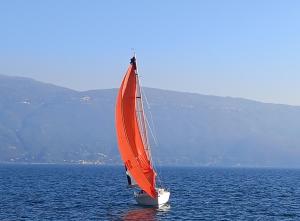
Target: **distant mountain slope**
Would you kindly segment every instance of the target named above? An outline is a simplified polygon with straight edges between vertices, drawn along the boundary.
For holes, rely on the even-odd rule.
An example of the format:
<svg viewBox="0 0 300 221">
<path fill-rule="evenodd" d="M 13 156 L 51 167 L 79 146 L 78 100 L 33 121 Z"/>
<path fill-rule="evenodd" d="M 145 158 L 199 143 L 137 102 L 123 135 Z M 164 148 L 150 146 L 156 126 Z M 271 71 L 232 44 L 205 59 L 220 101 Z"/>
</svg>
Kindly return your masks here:
<svg viewBox="0 0 300 221">
<path fill-rule="evenodd" d="M 146 88 L 145 90 L 153 118 L 154 126 L 158 140 L 158 146 L 153 145 L 152 150 L 155 160 L 163 164 L 190 165 L 241 166 L 273 166 L 300 167 L 300 107 L 262 103 L 244 99 L 219 97 Z M 0 162 L 46 162 L 50 163 L 77 162 L 120 163 L 115 135 L 114 122 L 114 106 L 117 89 L 80 92 L 35 81 L 27 78 L 0 76 Z"/>
</svg>

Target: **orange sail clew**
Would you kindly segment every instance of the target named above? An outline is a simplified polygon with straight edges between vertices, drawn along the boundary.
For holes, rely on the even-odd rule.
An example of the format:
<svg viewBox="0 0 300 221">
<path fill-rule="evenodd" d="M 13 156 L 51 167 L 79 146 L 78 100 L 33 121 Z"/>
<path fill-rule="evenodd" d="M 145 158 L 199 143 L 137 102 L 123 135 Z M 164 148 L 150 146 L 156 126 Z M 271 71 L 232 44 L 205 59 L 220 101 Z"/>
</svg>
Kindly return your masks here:
<svg viewBox="0 0 300 221">
<path fill-rule="evenodd" d="M 141 134 L 141 131 L 139 127 L 139 119 L 137 115 L 137 99 L 140 99 L 140 94 L 136 91 L 139 90 L 138 79 L 136 68 L 135 58 L 133 57 L 123 80 L 117 96 L 116 110 L 116 128 L 118 144 L 121 157 L 127 169 L 139 187 L 143 190 L 150 196 L 154 198 L 157 197 L 157 193 L 155 189 L 155 180 L 156 174 L 152 166 L 147 148 L 147 144 L 143 141 L 143 137 L 148 136 L 145 134 Z"/>
</svg>

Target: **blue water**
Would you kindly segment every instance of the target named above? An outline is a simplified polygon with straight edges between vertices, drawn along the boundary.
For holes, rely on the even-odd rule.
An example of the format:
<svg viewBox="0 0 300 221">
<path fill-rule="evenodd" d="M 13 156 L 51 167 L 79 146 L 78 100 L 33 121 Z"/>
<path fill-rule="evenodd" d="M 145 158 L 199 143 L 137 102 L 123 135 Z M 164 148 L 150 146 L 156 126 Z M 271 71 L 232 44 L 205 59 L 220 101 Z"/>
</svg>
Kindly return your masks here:
<svg viewBox="0 0 300 221">
<path fill-rule="evenodd" d="M 144 220 L 273 220 L 300 220 L 300 170 L 292 169 L 232 169 L 210 168 L 160 168 L 164 183 L 171 189 L 171 198 L 170 205 L 161 209 L 143 208 L 137 205 L 133 199 L 132 191 L 126 188 L 126 178 L 122 167 L 65 165 L 0 165 L 0 220 Z"/>
</svg>

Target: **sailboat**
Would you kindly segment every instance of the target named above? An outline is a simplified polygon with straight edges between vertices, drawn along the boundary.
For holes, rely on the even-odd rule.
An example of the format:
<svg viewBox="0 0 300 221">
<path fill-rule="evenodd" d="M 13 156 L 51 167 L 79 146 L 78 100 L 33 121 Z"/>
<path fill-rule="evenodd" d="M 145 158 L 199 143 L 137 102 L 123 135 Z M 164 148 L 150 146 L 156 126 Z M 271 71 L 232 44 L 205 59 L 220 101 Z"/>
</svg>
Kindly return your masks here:
<svg viewBox="0 0 300 221">
<path fill-rule="evenodd" d="M 161 187 L 157 187 L 156 182 L 157 173 L 154 169 L 152 161 L 148 136 L 147 129 L 146 119 L 143 106 L 143 101 L 139 79 L 136 58 L 135 55 L 131 58 L 129 66 L 119 89 L 115 109 L 116 125 L 116 129 L 119 151 L 124 164 L 129 188 L 130 187 L 135 188 L 134 197 L 138 204 L 146 206 L 161 206 L 165 204 L 169 201 L 170 193 L 167 189 Z"/>
</svg>

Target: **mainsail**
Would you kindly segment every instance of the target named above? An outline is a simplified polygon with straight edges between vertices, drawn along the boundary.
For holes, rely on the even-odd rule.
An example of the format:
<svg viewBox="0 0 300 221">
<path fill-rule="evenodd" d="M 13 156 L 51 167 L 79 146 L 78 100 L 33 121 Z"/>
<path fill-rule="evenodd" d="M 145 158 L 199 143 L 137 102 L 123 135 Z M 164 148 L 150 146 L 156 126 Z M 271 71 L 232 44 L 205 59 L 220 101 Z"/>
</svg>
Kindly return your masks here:
<svg viewBox="0 0 300 221">
<path fill-rule="evenodd" d="M 119 150 L 127 172 L 129 172 L 131 178 L 133 178 L 136 184 L 150 196 L 154 198 L 158 195 L 155 189 L 155 180 L 156 174 L 152 166 L 147 135 L 147 133 L 141 96 L 137 71 L 136 60 L 133 56 L 118 93 L 116 108 L 116 127 Z"/>
</svg>

